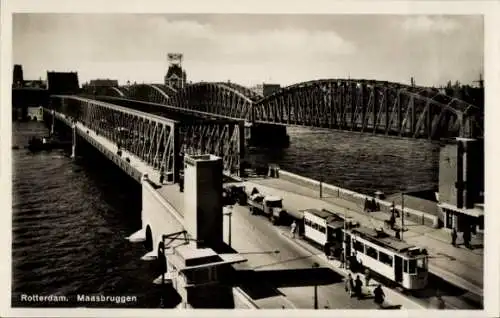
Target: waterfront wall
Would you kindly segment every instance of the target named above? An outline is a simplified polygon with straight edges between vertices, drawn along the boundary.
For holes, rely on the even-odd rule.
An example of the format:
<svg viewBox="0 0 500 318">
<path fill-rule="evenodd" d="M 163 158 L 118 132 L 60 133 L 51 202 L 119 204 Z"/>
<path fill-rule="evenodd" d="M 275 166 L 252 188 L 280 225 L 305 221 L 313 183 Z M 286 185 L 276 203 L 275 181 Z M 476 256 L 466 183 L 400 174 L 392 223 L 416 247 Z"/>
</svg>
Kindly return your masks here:
<svg viewBox="0 0 500 318">
<path fill-rule="evenodd" d="M 152 248 L 156 249 L 160 241 L 163 234 L 169 234 L 185 230 L 184 229 L 183 221 L 183 216 L 179 214 L 175 208 L 162 198 L 149 182 L 146 179 L 142 181 L 142 200 L 143 204 L 142 209 L 142 228 L 145 229 L 149 226 L 152 233 Z"/>
<path fill-rule="evenodd" d="M 325 183 L 321 183 L 322 191 L 324 197 L 330 197 L 342 199 L 359 205 L 363 208 L 366 197 L 370 200 L 375 199 L 375 201 L 379 203 L 380 209 L 383 212 L 389 213 L 392 202 L 378 199 L 368 195 L 362 194 Z M 429 214 L 424 212 L 405 207 L 405 218 L 418 224 L 422 224 L 436 228 L 439 227 L 439 220 L 438 216 Z M 289 181 L 293 183 L 313 189 L 318 191 L 318 195 L 320 191 L 320 182 L 316 180 L 305 177 L 283 170 L 279 170 L 279 178 Z M 396 209 L 401 212 L 401 205 L 395 205 Z"/>
</svg>

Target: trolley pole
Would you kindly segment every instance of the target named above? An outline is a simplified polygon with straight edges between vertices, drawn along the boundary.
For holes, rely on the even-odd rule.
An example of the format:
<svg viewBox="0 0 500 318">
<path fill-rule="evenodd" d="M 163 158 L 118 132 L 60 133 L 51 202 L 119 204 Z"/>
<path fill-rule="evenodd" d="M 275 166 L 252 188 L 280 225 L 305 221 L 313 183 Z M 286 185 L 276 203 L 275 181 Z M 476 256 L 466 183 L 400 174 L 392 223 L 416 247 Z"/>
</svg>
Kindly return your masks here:
<svg viewBox="0 0 500 318">
<path fill-rule="evenodd" d="M 343 253 L 344 267 L 347 271 L 347 255 L 346 251 L 347 245 L 346 238 L 347 220 L 346 212 L 347 208 L 344 208 L 344 231 L 343 240 L 344 244 L 342 253 Z"/>
</svg>

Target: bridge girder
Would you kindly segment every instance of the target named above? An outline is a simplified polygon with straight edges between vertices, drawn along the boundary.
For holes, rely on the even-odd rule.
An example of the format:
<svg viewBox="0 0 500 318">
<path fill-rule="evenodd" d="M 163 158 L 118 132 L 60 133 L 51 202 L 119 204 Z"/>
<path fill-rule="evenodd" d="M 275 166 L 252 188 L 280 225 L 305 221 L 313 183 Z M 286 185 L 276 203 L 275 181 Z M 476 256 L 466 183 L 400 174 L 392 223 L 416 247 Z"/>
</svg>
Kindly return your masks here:
<svg viewBox="0 0 500 318">
<path fill-rule="evenodd" d="M 170 88 L 162 90 L 158 85 L 132 85 L 126 95 L 134 99 L 168 105 L 181 109 L 222 116 L 227 118 L 242 119 L 249 122 L 258 122 L 370 132 L 376 134 L 432 139 L 452 137 L 474 137 L 483 135 L 483 116 L 477 107 L 460 100 L 440 93 L 437 89 L 411 86 L 398 83 L 360 79 L 324 79 L 299 83 L 282 88 L 269 96 L 263 97 L 238 84 L 218 82 L 214 83 L 202 82 L 188 85 L 183 89 L 176 91 Z M 146 93 L 139 94 L 140 86 Z"/>
<path fill-rule="evenodd" d="M 238 90 L 223 83 L 215 83 L 201 82 L 188 85 L 176 94 L 172 104 L 176 107 L 210 113 L 227 117 L 238 119 L 250 119 L 253 104 L 253 100 Z"/>
<path fill-rule="evenodd" d="M 449 97 L 429 88 L 413 87 L 396 83 L 349 79 L 329 79 L 305 82 L 285 87 L 279 90 L 255 103 L 253 121 L 271 123 L 358 131 L 417 138 L 438 139 L 444 137 L 472 136 L 483 132 L 480 123 L 477 119 L 478 108 L 459 100 Z"/>
<path fill-rule="evenodd" d="M 181 154 L 212 154 L 223 158 L 224 172 L 232 174 L 240 174 L 240 158 L 243 154 L 244 143 L 242 139 L 244 133 L 242 125 L 233 121 L 195 122 L 181 122 L 168 119 L 164 117 L 142 112 L 108 103 L 75 96 L 51 96 L 51 108 L 58 112 L 72 117 L 86 126 L 112 141 L 139 158 L 155 169 L 162 171 L 167 175 L 172 175 L 177 179 L 184 165 L 180 162 Z"/>
<path fill-rule="evenodd" d="M 231 82 L 217 82 L 217 84 L 223 85 L 235 90 L 239 92 L 254 102 L 259 100 L 263 98 L 263 95 L 253 91 L 247 87 Z"/>
<path fill-rule="evenodd" d="M 137 84 L 129 86 L 125 96 L 128 98 L 138 100 L 149 101 L 154 103 L 165 104 L 169 104 L 171 97 L 176 94 L 176 90 L 168 85 L 160 84 Z"/>
<path fill-rule="evenodd" d="M 95 95 L 99 96 L 101 95 L 115 97 L 124 97 L 126 96 L 122 89 L 120 88 L 108 86 L 87 86 L 85 87 L 84 88 L 84 93 L 90 95 Z"/>
</svg>

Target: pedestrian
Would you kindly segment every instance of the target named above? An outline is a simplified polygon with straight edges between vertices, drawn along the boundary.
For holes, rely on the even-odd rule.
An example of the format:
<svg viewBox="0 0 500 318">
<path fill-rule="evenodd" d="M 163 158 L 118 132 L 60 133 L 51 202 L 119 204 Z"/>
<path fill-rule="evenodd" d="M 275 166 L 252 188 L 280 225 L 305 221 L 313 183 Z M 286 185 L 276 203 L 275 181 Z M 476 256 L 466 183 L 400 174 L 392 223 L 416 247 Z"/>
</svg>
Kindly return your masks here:
<svg viewBox="0 0 500 318">
<path fill-rule="evenodd" d="M 352 296 L 353 291 L 354 287 L 354 283 L 351 274 L 349 273 L 345 281 L 345 290 L 349 295 L 351 298 Z"/>
<path fill-rule="evenodd" d="M 396 222 L 394 213 L 392 213 L 389 221 L 391 228 L 392 229 L 394 229 L 395 223 Z"/>
<path fill-rule="evenodd" d="M 399 230 L 395 230 L 395 237 L 398 239 L 400 239 L 400 231 Z"/>
<path fill-rule="evenodd" d="M 295 238 L 296 229 L 297 225 L 295 221 L 293 221 L 291 225 L 291 232 L 292 238 Z"/>
<path fill-rule="evenodd" d="M 364 210 L 365 212 L 369 211 L 369 201 L 367 197 L 365 197 L 364 206 Z"/>
<path fill-rule="evenodd" d="M 382 288 L 380 284 L 378 284 L 374 291 L 374 302 L 380 307 L 378 308 L 382 308 L 384 301 L 385 295 Z"/>
<path fill-rule="evenodd" d="M 457 233 L 455 228 L 453 228 L 452 231 L 451 236 L 452 240 L 452 244 L 455 248 L 456 246 Z"/>
<path fill-rule="evenodd" d="M 357 275 L 355 282 L 355 292 L 358 299 L 361 299 L 362 297 L 362 285 L 363 285 L 359 275 Z"/>
<path fill-rule="evenodd" d="M 374 197 L 373 199 L 372 197 L 371 206 L 372 204 L 371 208 L 372 212 L 378 211 L 377 210 L 377 203 Z"/>
<path fill-rule="evenodd" d="M 470 248 L 470 237 L 471 239 L 470 231 L 469 229 L 465 229 L 464 233 L 463 231 L 463 235 L 464 245 L 468 248 Z"/>
<path fill-rule="evenodd" d="M 365 272 L 365 283 L 366 287 L 368 287 L 371 279 L 371 272 L 368 267 L 367 269 L 366 267 Z"/>
<path fill-rule="evenodd" d="M 329 260 L 330 258 L 330 249 L 331 245 L 330 241 L 327 241 L 324 245 L 323 250 L 324 248 L 324 253 L 327 259 Z"/>
<path fill-rule="evenodd" d="M 340 260 L 340 268 L 344 268 L 345 261 L 345 257 L 343 249 L 340 249 L 339 262 Z"/>
<path fill-rule="evenodd" d="M 436 309 L 445 309 L 445 305 L 444 301 L 441 296 L 441 292 L 438 290 L 436 290 L 436 295 L 434 301 L 431 300 L 431 307 L 435 308 Z"/>
</svg>

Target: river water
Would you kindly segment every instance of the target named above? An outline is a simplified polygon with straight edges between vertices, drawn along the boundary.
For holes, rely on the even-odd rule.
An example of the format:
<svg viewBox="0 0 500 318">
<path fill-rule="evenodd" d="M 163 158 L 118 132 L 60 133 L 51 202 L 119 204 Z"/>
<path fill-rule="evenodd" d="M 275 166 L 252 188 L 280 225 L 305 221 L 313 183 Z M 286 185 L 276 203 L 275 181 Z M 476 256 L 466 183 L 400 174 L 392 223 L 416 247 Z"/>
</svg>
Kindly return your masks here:
<svg viewBox="0 0 500 318">
<path fill-rule="evenodd" d="M 146 252 L 141 244 L 130 244 L 124 238 L 135 231 L 140 221 L 140 186 L 107 161 L 99 159 L 96 153 L 72 161 L 67 150 L 62 150 L 32 154 L 22 148 L 31 136 L 44 136 L 48 131 L 42 123 L 30 122 L 26 123 L 13 123 L 13 145 L 18 145 L 21 149 L 13 151 L 13 183 L 12 306 L 74 306 L 155 308 L 160 306 L 160 289 L 151 283 L 157 275 L 152 264 L 139 259 Z M 356 133 L 290 128 L 291 146 L 283 150 L 253 149 L 249 150 L 249 161 L 256 163 L 277 162 L 283 169 L 361 192 L 372 193 L 375 189 L 390 193 L 403 189 L 431 188 L 437 185 L 438 146 L 422 141 L 384 138 Z M 76 303 L 75 298 L 77 294 L 135 295 L 138 300 L 123 304 L 109 303 Z M 21 301 L 23 294 L 62 295 L 69 297 L 68 303 L 42 303 Z M 170 307 L 167 301 L 163 301 L 163 306 Z"/>
</svg>

